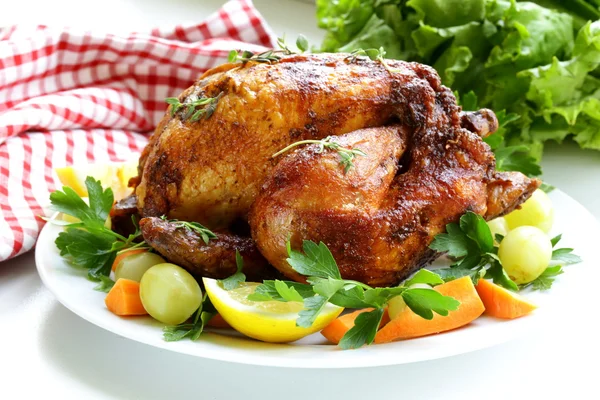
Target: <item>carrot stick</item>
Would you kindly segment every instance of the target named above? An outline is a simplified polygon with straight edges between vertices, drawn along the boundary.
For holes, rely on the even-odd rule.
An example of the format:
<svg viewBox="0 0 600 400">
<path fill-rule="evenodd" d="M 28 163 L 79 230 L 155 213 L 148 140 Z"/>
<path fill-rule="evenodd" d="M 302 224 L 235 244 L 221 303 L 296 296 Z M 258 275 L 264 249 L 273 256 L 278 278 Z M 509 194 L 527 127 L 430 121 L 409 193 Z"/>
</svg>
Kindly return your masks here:
<svg viewBox="0 0 600 400">
<path fill-rule="evenodd" d="M 140 283 L 135 281 L 121 278 L 117 280 L 115 284 L 109 292 L 105 299 L 105 303 L 108 309 L 115 314 L 121 316 L 144 315 L 148 314 L 142 304 L 139 292 Z"/>
<path fill-rule="evenodd" d="M 375 343 L 385 343 L 400 339 L 406 339 L 418 337 L 446 331 L 460 327 L 469 323 L 480 316 L 485 310 L 484 305 L 479 297 L 471 280 L 469 277 L 463 277 L 435 287 L 434 290 L 444 295 L 453 297 L 461 303 L 458 310 L 449 312 L 448 316 L 434 315 L 433 319 L 429 320 L 420 317 L 407 307 L 384 327 L 380 329 L 375 338 Z"/>
<path fill-rule="evenodd" d="M 497 318 L 512 319 L 526 315 L 538 307 L 528 301 L 523 297 L 489 281 L 482 279 L 478 281 L 476 289 L 486 308 L 486 314 Z"/>
</svg>

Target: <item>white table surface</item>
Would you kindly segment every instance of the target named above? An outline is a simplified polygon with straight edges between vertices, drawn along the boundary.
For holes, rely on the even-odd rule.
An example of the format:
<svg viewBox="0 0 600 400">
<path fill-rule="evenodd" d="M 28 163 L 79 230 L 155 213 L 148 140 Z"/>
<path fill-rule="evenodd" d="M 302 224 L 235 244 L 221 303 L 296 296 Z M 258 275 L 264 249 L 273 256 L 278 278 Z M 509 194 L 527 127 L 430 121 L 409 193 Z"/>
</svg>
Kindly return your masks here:
<svg viewBox="0 0 600 400">
<path fill-rule="evenodd" d="M 302 370 L 255 367 L 200 359 L 154 348 L 125 339 L 90 324 L 64 308 L 42 284 L 36 272 L 32 253 L 0 264 L 0 399 L 180 399 L 318 399 L 359 398 L 434 399 L 509 398 L 552 399 L 556 398 L 583 399 L 600 398 L 597 386 L 600 352 L 598 342 L 597 301 L 581 305 L 589 310 L 589 318 L 558 320 L 541 335 L 524 337 L 494 348 L 450 358 L 401 366 L 352 370 Z M 222 0 L 181 0 L 175 1 L 139 0 L 117 1 L 33 0 L 20 2 L 0 0 L 0 26 L 15 23 L 61 24 L 123 32 L 198 20 L 218 8 Z M 575 198 L 600 219 L 600 152 L 582 151 L 572 144 L 548 145 L 543 162 L 545 179 Z M 290 39 L 302 32 L 315 44 L 323 34 L 315 27 L 314 6 L 289 0 L 255 0 L 256 5 L 277 33 L 286 32 Z M 589 291 L 594 293 L 597 279 L 591 278 Z"/>
</svg>

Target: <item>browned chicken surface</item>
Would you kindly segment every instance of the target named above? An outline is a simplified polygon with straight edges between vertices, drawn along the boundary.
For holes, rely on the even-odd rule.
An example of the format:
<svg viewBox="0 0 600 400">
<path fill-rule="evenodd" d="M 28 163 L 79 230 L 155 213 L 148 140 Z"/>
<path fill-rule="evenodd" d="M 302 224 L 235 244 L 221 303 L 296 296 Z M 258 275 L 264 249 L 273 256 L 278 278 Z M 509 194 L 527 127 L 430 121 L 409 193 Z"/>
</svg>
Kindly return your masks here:
<svg viewBox="0 0 600 400">
<path fill-rule="evenodd" d="M 248 271 L 259 280 L 267 261 L 289 278 L 301 280 L 286 262 L 285 243 L 290 240 L 294 248 L 300 248 L 302 240 L 323 241 L 332 252 L 344 277 L 382 286 L 394 284 L 434 256 L 428 247 L 435 236 L 469 209 L 489 219 L 513 210 L 541 184 L 518 173 L 496 172 L 493 154 L 480 137 L 493 133 L 498 124 L 491 110 L 463 114 L 450 90 L 442 85 L 434 69 L 420 64 L 388 60 L 389 71 L 381 62 L 363 58 L 353 60 L 343 54 L 291 55 L 276 63 L 227 64 L 207 72 L 178 98 L 183 103 L 195 98 L 221 96 L 211 117 L 193 122 L 181 112 L 165 115 L 140 158 L 140 175 L 136 189 L 138 211 L 143 218 L 161 216 L 199 222 L 220 233 L 206 245 L 200 237 L 155 217 L 141 220 L 143 237 L 164 256 L 199 275 L 219 277 L 232 273 L 235 248 L 246 254 Z M 346 173 L 338 152 L 307 144 L 273 159 L 272 155 L 292 143 L 307 139 L 322 139 L 329 136 L 345 148 L 362 150 L 365 155 L 357 155 Z M 250 223 L 252 239 L 242 237 L 246 221 Z"/>
</svg>

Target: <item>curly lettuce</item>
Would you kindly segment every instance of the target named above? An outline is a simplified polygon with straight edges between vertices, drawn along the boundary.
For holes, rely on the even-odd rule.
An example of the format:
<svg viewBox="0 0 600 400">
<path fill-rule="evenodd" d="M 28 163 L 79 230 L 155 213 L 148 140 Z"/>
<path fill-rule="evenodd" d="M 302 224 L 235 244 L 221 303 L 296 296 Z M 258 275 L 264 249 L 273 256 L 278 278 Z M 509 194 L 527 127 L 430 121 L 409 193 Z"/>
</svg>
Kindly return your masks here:
<svg viewBox="0 0 600 400">
<path fill-rule="evenodd" d="M 600 22 L 588 22 L 600 19 L 600 0 L 541 0 L 529 2 L 509 0 L 317 0 L 318 25 L 328 31 L 322 51 L 351 51 L 356 49 L 385 47 L 388 57 L 425 63 L 435 67 L 445 84 L 452 87 L 464 99 L 467 94 L 479 100 L 469 107 L 488 107 L 505 116 L 518 115 L 518 119 L 511 117 L 500 136 L 493 139 L 497 154 L 510 154 L 503 166 L 526 171 L 531 176 L 542 172 L 534 165 L 541 158 L 544 142 L 550 140 L 561 141 L 571 136 L 581 147 L 600 150 Z"/>
</svg>

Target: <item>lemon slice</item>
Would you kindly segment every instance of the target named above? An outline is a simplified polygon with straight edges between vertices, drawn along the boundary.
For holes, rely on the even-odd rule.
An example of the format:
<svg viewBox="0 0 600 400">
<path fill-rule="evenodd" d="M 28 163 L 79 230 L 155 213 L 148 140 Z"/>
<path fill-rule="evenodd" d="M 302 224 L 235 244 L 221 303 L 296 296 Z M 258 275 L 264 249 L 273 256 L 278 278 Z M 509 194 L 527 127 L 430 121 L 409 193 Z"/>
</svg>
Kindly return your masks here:
<svg viewBox="0 0 600 400">
<path fill-rule="evenodd" d="M 77 166 L 71 166 L 55 168 L 56 174 L 63 185 L 71 187 L 79 196 L 84 197 L 88 195 L 85 183 L 86 176 L 91 176 L 97 180 L 99 180 L 104 188 L 111 187 L 116 200 L 120 200 L 130 194 L 132 189 L 127 187 L 128 180 L 137 174 L 137 161 L 130 161 L 132 162 L 120 163 L 88 164 Z"/>
<path fill-rule="evenodd" d="M 267 342 L 281 343 L 294 341 L 321 330 L 333 320 L 342 312 L 343 308 L 328 303 L 318 316 L 312 326 L 308 328 L 296 327 L 296 321 L 299 312 L 304 308 L 301 302 L 289 302 L 267 301 L 262 302 L 248 300 L 247 296 L 255 291 L 259 283 L 243 283 L 236 289 L 226 291 L 216 279 L 203 278 L 205 289 L 213 305 L 228 324 L 238 331 L 252 338 Z"/>
</svg>

